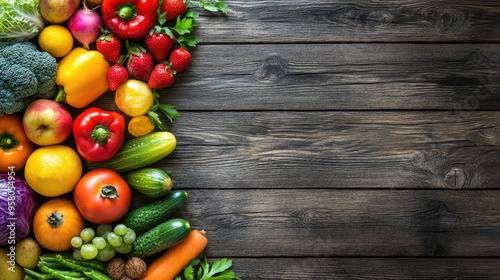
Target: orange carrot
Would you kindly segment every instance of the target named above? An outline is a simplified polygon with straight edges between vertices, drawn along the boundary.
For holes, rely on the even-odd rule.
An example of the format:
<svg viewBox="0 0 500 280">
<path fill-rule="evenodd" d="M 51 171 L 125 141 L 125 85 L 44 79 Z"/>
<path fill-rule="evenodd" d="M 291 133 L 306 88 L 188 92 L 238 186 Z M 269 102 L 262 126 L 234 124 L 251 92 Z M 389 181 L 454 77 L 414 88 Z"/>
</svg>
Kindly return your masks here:
<svg viewBox="0 0 500 280">
<path fill-rule="evenodd" d="M 208 240 L 205 235 L 205 231 L 193 229 L 183 241 L 169 249 L 162 255 L 151 263 L 148 267 L 145 274 L 139 280 L 157 280 L 161 279 L 166 280 L 172 280 L 183 271 L 184 268 L 193 260 L 202 253 L 208 244 Z"/>
</svg>

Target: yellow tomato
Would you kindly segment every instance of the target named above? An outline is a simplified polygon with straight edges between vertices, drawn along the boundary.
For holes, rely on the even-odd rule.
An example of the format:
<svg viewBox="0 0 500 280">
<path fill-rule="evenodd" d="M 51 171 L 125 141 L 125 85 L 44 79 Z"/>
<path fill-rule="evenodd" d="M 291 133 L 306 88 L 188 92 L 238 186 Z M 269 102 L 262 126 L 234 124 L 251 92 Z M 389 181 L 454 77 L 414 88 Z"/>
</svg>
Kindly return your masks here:
<svg viewBox="0 0 500 280">
<path fill-rule="evenodd" d="M 132 118 L 131 119 L 128 124 L 127 128 L 130 134 L 134 136 L 134 137 L 138 137 L 143 136 L 152 132 L 155 128 L 155 124 L 150 120 L 148 116 L 143 115 L 141 116 L 136 116 Z"/>
<path fill-rule="evenodd" d="M 133 79 L 129 79 L 118 88 L 115 93 L 115 102 L 119 110 L 129 116 L 133 117 L 143 115 L 145 115 L 154 103 L 154 95 L 152 91 L 145 82 L 138 80 Z"/>
</svg>

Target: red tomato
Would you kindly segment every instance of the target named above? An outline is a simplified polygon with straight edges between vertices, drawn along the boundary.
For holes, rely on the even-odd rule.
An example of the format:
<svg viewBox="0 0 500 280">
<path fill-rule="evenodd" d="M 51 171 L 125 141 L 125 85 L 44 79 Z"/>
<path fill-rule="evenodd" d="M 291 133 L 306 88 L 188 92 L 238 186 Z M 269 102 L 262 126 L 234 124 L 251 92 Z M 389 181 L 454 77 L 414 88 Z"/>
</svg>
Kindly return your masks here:
<svg viewBox="0 0 500 280">
<path fill-rule="evenodd" d="M 116 221 L 125 215 L 129 208 L 131 203 L 131 191 L 128 185 L 125 181 L 118 173 L 113 170 L 105 168 L 99 168 L 90 171 L 83 176 L 79 181 L 74 190 L 74 201 L 80 213 L 87 221 L 98 224 L 110 223 Z"/>
</svg>

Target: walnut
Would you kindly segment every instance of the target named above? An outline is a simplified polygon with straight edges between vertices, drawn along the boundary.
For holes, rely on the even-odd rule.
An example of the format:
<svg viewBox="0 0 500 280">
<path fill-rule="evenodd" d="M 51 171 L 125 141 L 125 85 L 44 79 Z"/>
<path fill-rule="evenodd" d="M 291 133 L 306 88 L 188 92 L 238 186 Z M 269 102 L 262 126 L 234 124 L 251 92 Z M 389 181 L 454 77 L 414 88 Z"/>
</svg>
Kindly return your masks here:
<svg viewBox="0 0 500 280">
<path fill-rule="evenodd" d="M 125 265 L 125 269 L 126 275 L 130 277 L 131 278 L 139 278 L 143 276 L 145 274 L 147 266 L 145 262 L 145 261 L 138 257 L 132 257 L 127 260 L 127 261 Z"/>
<path fill-rule="evenodd" d="M 124 259 L 120 258 L 113 258 L 109 263 L 107 267 L 108 276 L 114 280 L 121 280 L 125 275 L 125 269 L 126 263 Z"/>
</svg>

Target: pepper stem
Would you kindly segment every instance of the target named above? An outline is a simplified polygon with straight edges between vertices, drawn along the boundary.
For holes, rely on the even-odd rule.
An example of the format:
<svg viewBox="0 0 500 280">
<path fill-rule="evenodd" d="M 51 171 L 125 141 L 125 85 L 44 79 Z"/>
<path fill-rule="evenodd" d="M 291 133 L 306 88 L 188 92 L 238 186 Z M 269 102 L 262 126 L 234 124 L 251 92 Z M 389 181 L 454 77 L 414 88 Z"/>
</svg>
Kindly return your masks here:
<svg viewBox="0 0 500 280">
<path fill-rule="evenodd" d="M 61 103 L 65 103 L 66 101 L 66 92 L 65 92 L 63 87 L 59 87 L 58 92 L 54 100 L 56 102 Z"/>
<path fill-rule="evenodd" d="M 60 226 L 63 222 L 63 216 L 62 214 L 57 212 L 58 211 L 53 211 L 49 217 L 48 215 L 46 220 L 48 224 L 49 224 L 51 228 L 56 228 Z"/>
<path fill-rule="evenodd" d="M 115 187 L 111 185 L 107 185 L 102 187 L 101 186 L 101 191 L 100 193 L 101 197 L 106 198 L 115 198 L 119 199 L 118 193 Z"/>
<path fill-rule="evenodd" d="M 19 141 L 11 134 L 6 132 L 2 132 L 4 133 L 0 134 L 0 149 L 4 150 L 6 152 L 15 147 L 19 144 Z"/>
<path fill-rule="evenodd" d="M 124 21 L 128 21 L 133 19 L 137 16 L 137 12 L 136 11 L 135 6 L 128 3 L 129 4 L 124 4 L 120 5 L 116 11 L 117 16 L 122 20 Z"/>
<path fill-rule="evenodd" d="M 105 126 L 101 125 L 96 125 L 93 130 L 91 135 L 92 139 L 102 146 L 108 141 L 110 137 L 110 133 L 109 129 Z"/>
</svg>

